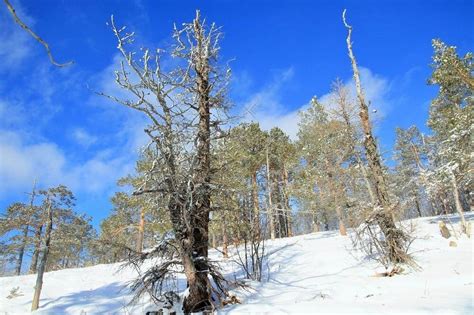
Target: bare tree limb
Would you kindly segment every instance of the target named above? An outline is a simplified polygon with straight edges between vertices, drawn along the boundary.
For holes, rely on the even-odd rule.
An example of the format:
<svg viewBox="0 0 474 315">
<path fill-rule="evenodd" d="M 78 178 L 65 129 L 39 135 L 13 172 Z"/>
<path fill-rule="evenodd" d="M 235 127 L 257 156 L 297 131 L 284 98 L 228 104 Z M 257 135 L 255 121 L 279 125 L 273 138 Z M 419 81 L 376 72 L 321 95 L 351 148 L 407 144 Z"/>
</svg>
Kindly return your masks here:
<svg viewBox="0 0 474 315">
<path fill-rule="evenodd" d="M 13 17 L 14 21 L 22 28 L 27 32 L 37 41 L 45 48 L 51 63 L 56 66 L 59 67 L 64 67 L 73 64 L 73 60 L 65 63 L 59 63 L 54 60 L 52 53 L 47 42 L 45 41 L 39 36 L 27 25 L 18 17 L 14 8 L 9 1 L 10 0 L 4 0 L 4 2 Z"/>
</svg>

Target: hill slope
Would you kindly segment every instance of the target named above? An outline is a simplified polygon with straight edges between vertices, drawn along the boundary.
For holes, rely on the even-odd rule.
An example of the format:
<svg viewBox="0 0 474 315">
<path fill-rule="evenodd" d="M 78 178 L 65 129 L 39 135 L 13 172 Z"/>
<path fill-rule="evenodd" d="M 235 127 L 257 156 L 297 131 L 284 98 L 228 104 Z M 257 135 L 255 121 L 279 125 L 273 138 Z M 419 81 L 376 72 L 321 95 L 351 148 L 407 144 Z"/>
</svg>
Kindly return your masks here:
<svg viewBox="0 0 474 315">
<path fill-rule="evenodd" d="M 360 260 L 350 249 L 351 245 L 349 237 L 341 237 L 335 232 L 321 232 L 267 242 L 267 249 L 270 254 L 265 281 L 261 283 L 252 283 L 252 290 L 237 292 L 243 304 L 225 307 L 220 313 L 265 313 L 269 314 L 298 313 L 389 313 L 472 314 L 474 310 L 473 263 L 473 240 L 463 237 L 457 240 L 457 247 L 450 247 L 449 242 L 439 234 L 437 221 L 441 218 L 434 217 L 413 220 L 417 227 L 417 239 L 413 244 L 411 250 L 423 270 L 419 272 L 410 271 L 391 278 L 373 277 L 378 266 L 373 262 Z M 46 273 L 38 314 L 85 314 L 108 313 L 143 314 L 147 308 L 147 303 L 127 307 L 131 295 L 126 285 L 137 273 L 129 268 L 118 272 L 120 264 L 110 264 L 85 268 L 64 270 Z M 34 275 L 0 278 L 0 313 L 20 314 L 29 312 L 35 279 Z M 238 267 L 229 260 L 222 263 L 229 277 L 240 272 Z M 15 286 L 23 295 L 10 299 L 6 298 Z M 451 220 L 458 231 L 457 218 L 453 216 Z M 474 220 L 474 215 L 468 214 L 470 220 Z"/>
</svg>

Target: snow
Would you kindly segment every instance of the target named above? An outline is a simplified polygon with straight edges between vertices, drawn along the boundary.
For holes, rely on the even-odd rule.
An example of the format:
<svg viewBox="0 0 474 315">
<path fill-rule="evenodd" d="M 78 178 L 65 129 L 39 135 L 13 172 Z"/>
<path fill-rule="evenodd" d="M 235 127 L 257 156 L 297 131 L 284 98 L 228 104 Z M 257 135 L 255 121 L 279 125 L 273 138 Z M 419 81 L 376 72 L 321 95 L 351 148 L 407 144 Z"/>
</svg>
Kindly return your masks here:
<svg viewBox="0 0 474 315">
<path fill-rule="evenodd" d="M 474 314 L 473 263 L 473 240 L 465 236 L 448 240 L 441 237 L 438 228 L 439 216 L 413 220 L 417 227 L 417 238 L 410 249 L 423 270 L 417 271 L 406 269 L 403 274 L 392 277 L 374 277 L 380 267 L 374 262 L 361 259 L 361 254 L 351 250 L 350 237 L 339 236 L 337 231 L 316 233 L 266 242 L 269 258 L 263 283 L 249 282 L 252 288 L 235 292 L 243 304 L 229 305 L 218 311 L 223 314 L 257 313 L 262 314 L 309 313 L 412 314 Z M 137 274 L 132 268 L 119 271 L 120 264 L 110 264 L 77 269 L 70 269 L 46 273 L 38 314 L 94 314 L 101 313 L 142 314 L 154 308 L 144 301 L 137 305 L 127 306 L 131 296 L 126 286 Z M 34 275 L 0 278 L 0 314 L 16 314 L 29 313 L 35 279 Z M 212 257 L 220 259 L 227 275 L 232 278 L 240 272 L 232 259 L 222 260 L 217 252 L 212 252 Z M 459 233 L 459 218 L 451 215 L 449 228 L 455 227 Z M 6 298 L 14 287 L 19 287 L 20 297 Z M 474 214 L 468 213 L 465 219 L 474 221 Z M 457 247 L 449 247 L 450 240 L 456 240 Z"/>
</svg>

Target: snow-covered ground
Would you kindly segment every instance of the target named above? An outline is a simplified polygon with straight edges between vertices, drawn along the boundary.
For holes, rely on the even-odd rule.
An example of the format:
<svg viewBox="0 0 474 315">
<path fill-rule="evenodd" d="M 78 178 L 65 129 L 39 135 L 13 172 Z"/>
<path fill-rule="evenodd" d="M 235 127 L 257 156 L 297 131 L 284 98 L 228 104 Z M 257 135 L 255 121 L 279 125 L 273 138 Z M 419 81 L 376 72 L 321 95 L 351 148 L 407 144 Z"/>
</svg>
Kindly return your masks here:
<svg viewBox="0 0 474 315">
<path fill-rule="evenodd" d="M 350 250 L 351 244 L 349 237 L 340 237 L 336 231 L 316 233 L 267 242 L 267 249 L 270 254 L 266 277 L 262 283 L 252 283 L 252 290 L 238 292 L 242 304 L 228 306 L 218 312 L 237 314 L 247 313 L 260 314 L 342 313 L 439 314 L 474 314 L 473 259 L 473 240 L 464 236 L 456 239 L 457 247 L 449 247 L 450 240 L 442 238 L 438 229 L 438 217 L 413 220 L 417 228 L 417 240 L 413 243 L 411 250 L 422 270 L 414 271 L 407 270 L 404 274 L 389 278 L 373 276 L 380 267 L 374 262 L 357 259 L 358 254 Z M 85 268 L 64 270 L 46 273 L 38 314 L 90 314 L 103 313 L 144 314 L 146 309 L 144 305 L 127 306 L 131 296 L 126 284 L 137 275 L 132 269 L 118 271 L 120 264 L 110 264 Z M 0 314 L 20 314 L 29 312 L 35 279 L 34 275 L 0 278 Z M 239 272 L 238 267 L 229 260 L 223 262 L 223 266 L 229 276 Z M 20 296 L 8 300 L 11 289 L 19 287 Z M 458 218 L 452 215 L 453 226 L 459 231 Z M 474 214 L 466 214 L 469 220 L 474 220 Z"/>
</svg>

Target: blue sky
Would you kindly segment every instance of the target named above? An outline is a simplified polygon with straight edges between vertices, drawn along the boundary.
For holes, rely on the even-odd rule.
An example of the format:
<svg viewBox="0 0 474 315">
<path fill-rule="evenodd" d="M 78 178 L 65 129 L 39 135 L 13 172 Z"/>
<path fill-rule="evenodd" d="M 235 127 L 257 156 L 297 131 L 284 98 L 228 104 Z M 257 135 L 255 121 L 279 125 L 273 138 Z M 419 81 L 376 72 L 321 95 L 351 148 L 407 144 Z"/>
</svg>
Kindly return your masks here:
<svg viewBox="0 0 474 315">
<path fill-rule="evenodd" d="M 252 116 L 245 119 L 259 120 L 264 128 L 279 126 L 294 138 L 297 130 L 297 111 L 305 106 L 312 96 L 327 97 L 332 80 L 339 78 L 350 85 L 351 69 L 345 45 L 346 32 L 341 21 L 342 9 L 347 8 L 349 21 L 354 27 L 353 39 L 355 53 L 361 67 L 367 95 L 378 112 L 377 132 L 384 152 L 388 155 L 394 141 L 395 127 L 407 127 L 415 123 L 424 131 L 430 101 L 436 93 L 436 88 L 425 85 L 430 73 L 431 39 L 440 38 L 448 44 L 457 46 L 461 53 L 474 50 L 474 1 L 181 1 L 81 1 L 65 0 L 31 1 L 11 1 L 22 18 L 50 44 L 55 57 L 59 62 L 74 60 L 75 65 L 60 69 L 50 65 L 43 48 L 13 23 L 4 6 L 0 8 L 0 212 L 12 201 L 23 201 L 35 178 L 43 187 L 63 183 L 69 186 L 77 196 L 77 210 L 92 215 L 96 226 L 110 211 L 109 197 L 117 190 L 116 180 L 132 171 L 138 150 L 147 141 L 143 133 L 143 117 L 94 95 L 91 90 L 120 93 L 113 83 L 113 71 L 118 62 L 115 39 L 106 24 L 114 13 L 116 23 L 135 31 L 140 44 L 152 48 L 166 45 L 169 41 L 173 23 L 189 22 L 193 17 L 195 9 L 200 9 L 203 16 L 223 27 L 222 60 L 232 60 L 233 77 L 231 95 L 236 114 L 245 107 L 254 104 Z"/>
</svg>

